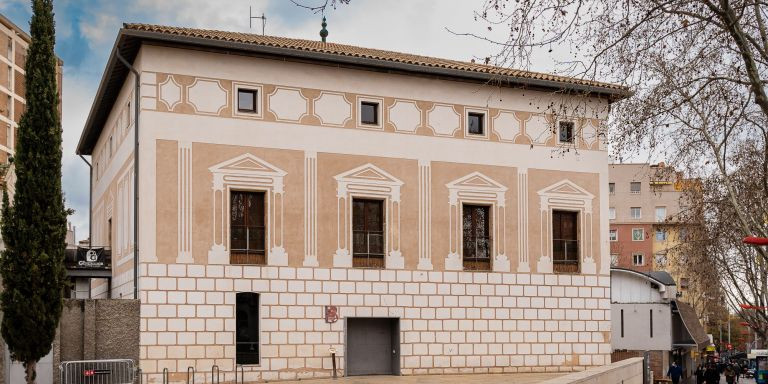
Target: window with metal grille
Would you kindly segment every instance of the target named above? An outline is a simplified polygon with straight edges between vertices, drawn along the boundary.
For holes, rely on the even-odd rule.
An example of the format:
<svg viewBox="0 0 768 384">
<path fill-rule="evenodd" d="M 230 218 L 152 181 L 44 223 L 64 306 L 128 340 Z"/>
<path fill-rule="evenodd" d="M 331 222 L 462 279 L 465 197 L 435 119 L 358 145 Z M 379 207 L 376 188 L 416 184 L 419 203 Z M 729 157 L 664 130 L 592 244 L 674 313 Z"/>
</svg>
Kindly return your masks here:
<svg viewBox="0 0 768 384">
<path fill-rule="evenodd" d="M 579 271 L 579 254 L 578 229 L 578 212 L 553 210 L 552 214 L 553 254 L 553 268 L 554 272 L 569 273 L 575 273 Z"/>
<path fill-rule="evenodd" d="M 631 182 L 630 185 L 630 193 L 633 194 L 639 194 L 641 191 L 641 183 L 639 182 Z"/>
<path fill-rule="evenodd" d="M 266 243 L 265 192 L 231 191 L 230 226 L 230 264 L 266 264 Z"/>
<path fill-rule="evenodd" d="M 385 241 L 384 236 L 384 201 L 372 199 L 353 199 L 352 205 L 353 223 L 353 238 L 352 242 L 353 250 L 353 266 L 364 268 L 384 268 Z"/>
<path fill-rule="evenodd" d="M 491 260 L 492 242 L 490 222 L 490 206 L 465 204 L 462 206 L 463 218 L 463 266 L 465 270 L 491 270 Z"/>
<path fill-rule="evenodd" d="M 259 294 L 251 292 L 240 292 L 236 294 L 236 364 L 259 364 L 260 360 L 259 347 Z"/>
</svg>

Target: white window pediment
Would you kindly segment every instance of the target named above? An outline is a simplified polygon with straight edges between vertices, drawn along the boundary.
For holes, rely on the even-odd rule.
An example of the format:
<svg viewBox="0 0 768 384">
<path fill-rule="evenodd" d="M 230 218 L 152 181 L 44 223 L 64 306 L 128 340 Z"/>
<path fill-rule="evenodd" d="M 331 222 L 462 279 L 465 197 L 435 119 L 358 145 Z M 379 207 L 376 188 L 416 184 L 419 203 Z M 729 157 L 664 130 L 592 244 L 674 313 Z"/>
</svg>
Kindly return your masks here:
<svg viewBox="0 0 768 384">
<path fill-rule="evenodd" d="M 491 253 L 493 258 L 491 267 L 495 272 L 510 272 L 510 263 L 506 253 L 506 225 L 505 194 L 508 188 L 489 177 L 479 172 L 474 172 L 446 184 L 449 192 L 449 253 L 446 258 L 445 263 L 446 270 L 463 270 L 462 240 L 463 236 L 462 231 L 463 226 L 461 209 L 463 203 L 474 203 L 487 204 L 491 206 L 491 231 L 493 235 L 492 249 Z"/>
<path fill-rule="evenodd" d="M 339 223 L 337 241 L 337 250 L 334 256 L 334 267 L 352 267 L 351 238 L 351 204 L 354 196 L 385 198 L 385 226 L 387 255 L 385 261 L 385 269 L 404 269 L 404 259 L 400 249 L 400 192 L 403 182 L 382 169 L 372 164 L 368 163 L 337 175 L 333 177 L 337 182 L 337 219 Z"/>
<path fill-rule="evenodd" d="M 369 163 L 334 176 L 338 186 L 337 196 L 341 197 L 345 196 L 349 192 L 354 192 L 362 188 L 368 192 L 375 192 L 369 187 L 374 186 L 382 186 L 380 192 L 388 195 L 393 201 L 400 202 L 400 188 L 404 183 L 392 175 L 380 168 Z"/>
<path fill-rule="evenodd" d="M 208 169 L 213 175 L 213 205 L 214 223 L 213 243 L 209 253 L 209 264 L 229 264 L 229 222 L 228 218 L 229 200 L 229 191 L 233 189 L 256 190 L 265 191 L 267 195 L 267 234 L 268 248 L 267 265 L 287 265 L 287 254 L 283 246 L 283 200 L 285 171 L 254 155 L 247 153 L 212 166 Z"/>
<path fill-rule="evenodd" d="M 592 231 L 592 203 L 595 196 L 570 180 L 565 179 L 537 191 L 540 198 L 541 222 L 541 246 L 542 254 L 538 263 L 538 273 L 553 273 L 552 254 L 553 241 L 552 234 L 552 210 L 557 209 L 579 212 L 578 226 L 579 230 L 578 236 L 581 258 L 581 274 L 596 274 L 592 245 L 593 238 Z"/>
<path fill-rule="evenodd" d="M 246 153 L 208 168 L 214 174 L 214 188 L 222 189 L 223 183 L 233 181 L 245 177 L 250 182 L 258 182 L 260 178 L 264 178 L 263 183 L 273 185 L 277 193 L 283 191 L 283 178 L 287 173 L 281 169 L 249 153 Z"/>
<path fill-rule="evenodd" d="M 570 199 L 589 200 L 591 201 L 595 196 L 581 187 L 569 180 L 565 179 L 557 183 L 538 191 L 539 196 L 560 197 Z"/>
<path fill-rule="evenodd" d="M 504 195 L 508 188 L 487 176 L 479 172 L 474 172 L 464 176 L 445 185 L 449 190 L 449 197 L 451 205 L 455 205 L 460 196 L 475 197 L 485 201 L 491 196 L 495 197 L 497 204 L 502 207 L 505 205 L 504 200 Z"/>
</svg>

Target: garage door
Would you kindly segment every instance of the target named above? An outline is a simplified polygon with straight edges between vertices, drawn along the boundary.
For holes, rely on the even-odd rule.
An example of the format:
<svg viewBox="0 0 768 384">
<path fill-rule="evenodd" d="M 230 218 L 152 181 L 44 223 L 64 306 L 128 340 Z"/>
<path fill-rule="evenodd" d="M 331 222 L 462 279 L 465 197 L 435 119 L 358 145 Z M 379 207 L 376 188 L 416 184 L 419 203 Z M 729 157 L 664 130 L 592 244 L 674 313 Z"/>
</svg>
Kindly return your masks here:
<svg viewBox="0 0 768 384">
<path fill-rule="evenodd" d="M 399 374 L 399 340 L 398 319 L 384 318 L 347 318 L 347 333 L 346 337 L 347 345 L 346 351 L 347 361 L 347 375 L 351 376 L 360 375 L 388 375 Z"/>
</svg>

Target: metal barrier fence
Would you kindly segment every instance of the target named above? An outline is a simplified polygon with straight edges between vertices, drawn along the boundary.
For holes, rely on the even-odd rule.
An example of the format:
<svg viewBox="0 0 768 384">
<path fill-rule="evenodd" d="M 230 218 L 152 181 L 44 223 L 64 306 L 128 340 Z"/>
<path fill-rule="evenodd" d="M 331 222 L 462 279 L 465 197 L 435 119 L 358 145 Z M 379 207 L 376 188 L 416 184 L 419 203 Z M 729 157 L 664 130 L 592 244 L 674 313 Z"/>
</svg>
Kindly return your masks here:
<svg viewBox="0 0 768 384">
<path fill-rule="evenodd" d="M 137 368 L 135 362 L 129 359 L 114 359 L 110 360 L 96 360 L 68 361 L 60 363 L 61 384 L 133 384 L 140 380 Z"/>
</svg>

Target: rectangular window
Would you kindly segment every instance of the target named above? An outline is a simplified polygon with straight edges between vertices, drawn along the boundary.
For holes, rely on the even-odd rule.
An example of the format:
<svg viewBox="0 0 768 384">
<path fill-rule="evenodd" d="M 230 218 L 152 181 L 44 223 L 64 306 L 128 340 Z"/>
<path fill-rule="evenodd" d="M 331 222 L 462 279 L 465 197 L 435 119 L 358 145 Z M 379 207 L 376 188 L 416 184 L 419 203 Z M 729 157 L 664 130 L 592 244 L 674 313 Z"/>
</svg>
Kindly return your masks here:
<svg viewBox="0 0 768 384">
<path fill-rule="evenodd" d="M 632 241 L 641 241 L 645 240 L 644 232 L 644 228 L 633 228 L 632 231 Z"/>
<path fill-rule="evenodd" d="M 640 219 L 642 215 L 641 212 L 641 208 L 639 207 L 631 207 L 630 210 L 631 218 L 634 219 Z"/>
<path fill-rule="evenodd" d="M 468 113 L 468 133 L 474 135 L 484 135 L 484 115 L 480 113 Z"/>
<path fill-rule="evenodd" d="M 653 338 L 653 311 L 651 308 L 649 311 L 650 319 L 649 323 L 650 325 L 650 337 Z"/>
<path fill-rule="evenodd" d="M 655 210 L 655 221 L 658 222 L 664 222 L 667 218 L 667 216 L 666 207 L 656 207 Z"/>
<path fill-rule="evenodd" d="M 258 113 L 257 103 L 258 97 L 258 91 L 251 89 L 238 89 L 238 112 L 254 113 Z"/>
<path fill-rule="evenodd" d="M 251 292 L 238 292 L 236 295 L 236 364 L 240 365 L 259 364 L 260 360 L 259 347 L 259 294 Z"/>
<path fill-rule="evenodd" d="M 611 259 L 611 266 L 614 267 L 618 266 L 619 262 L 619 254 L 612 254 L 610 255 Z"/>
<path fill-rule="evenodd" d="M 667 258 L 666 254 L 662 253 L 658 253 L 656 254 L 655 255 L 655 263 L 656 263 L 655 267 L 657 270 L 666 268 L 667 262 Z"/>
<path fill-rule="evenodd" d="M 362 124 L 378 125 L 378 114 L 379 104 L 374 102 L 362 101 L 360 107 L 360 111 L 361 115 L 360 120 Z"/>
<path fill-rule="evenodd" d="M 683 289 L 688 289 L 690 284 L 689 278 L 685 277 L 681 277 L 680 280 L 680 288 Z"/>
<path fill-rule="evenodd" d="M 610 195 L 614 195 L 615 193 L 615 183 L 609 183 L 609 193 Z"/>
<path fill-rule="evenodd" d="M 384 207 L 383 200 L 366 199 L 353 199 L 352 205 L 353 223 L 353 267 L 368 268 L 384 268 L 385 239 L 384 238 Z"/>
<path fill-rule="evenodd" d="M 579 257 L 578 228 L 578 212 L 553 210 L 552 215 L 553 257 L 553 268 L 554 272 L 569 273 L 577 273 L 579 270 Z"/>
<path fill-rule="evenodd" d="M 611 220 L 615 220 L 616 218 L 616 209 L 614 207 L 610 207 L 609 210 L 609 219 Z"/>
<path fill-rule="evenodd" d="M 13 68 L 9 65 L 7 69 L 8 69 L 8 83 L 9 85 L 8 87 L 12 92 L 14 88 L 14 84 L 12 78 L 13 72 Z"/>
<path fill-rule="evenodd" d="M 266 264 L 266 235 L 265 192 L 232 191 L 230 197 L 231 201 L 230 218 L 230 264 Z"/>
<path fill-rule="evenodd" d="M 666 241 L 667 239 L 667 232 L 664 230 L 656 230 L 656 232 L 655 236 L 657 241 Z"/>
<path fill-rule="evenodd" d="M 561 121 L 559 124 L 559 143 L 574 143 L 574 123 L 570 122 Z"/>
<path fill-rule="evenodd" d="M 5 124 L 7 125 L 6 130 L 6 146 L 11 149 L 13 149 L 13 142 L 12 137 L 13 133 L 12 126 L 9 124 Z"/>
<path fill-rule="evenodd" d="M 639 182 L 631 182 L 630 185 L 630 193 L 633 194 L 639 194 L 641 191 L 641 183 Z"/>
<path fill-rule="evenodd" d="M 643 266 L 644 264 L 644 255 L 641 253 L 633 253 L 632 257 L 634 266 Z"/>
<path fill-rule="evenodd" d="M 624 335 L 624 309 L 620 310 L 620 326 L 621 336 L 623 339 Z"/>
<path fill-rule="evenodd" d="M 615 242 L 618 240 L 618 236 L 617 229 L 611 229 L 609 233 L 609 240 L 613 242 Z"/>
<path fill-rule="evenodd" d="M 465 270 L 491 270 L 491 257 L 492 243 L 490 221 L 490 206 L 470 205 L 465 204 L 462 208 L 463 216 L 463 265 Z"/>
</svg>

